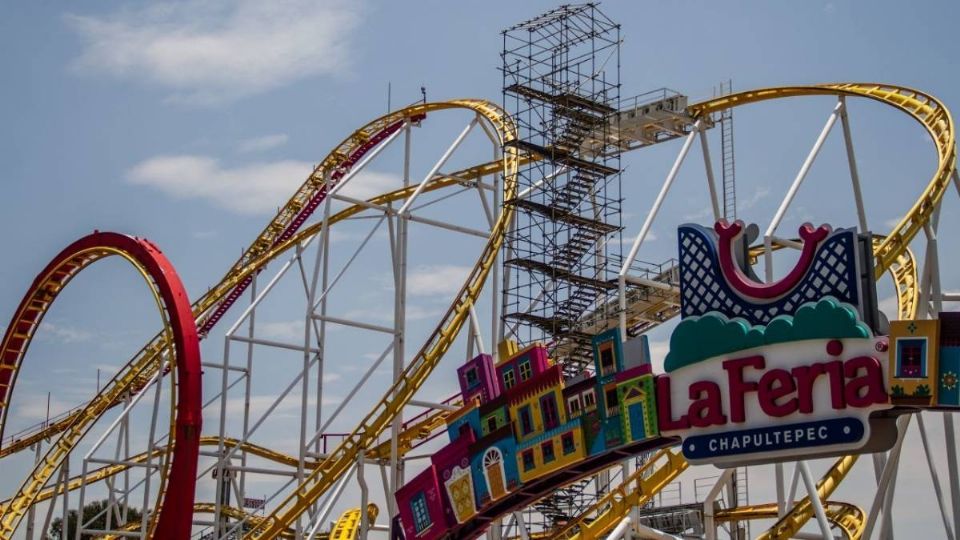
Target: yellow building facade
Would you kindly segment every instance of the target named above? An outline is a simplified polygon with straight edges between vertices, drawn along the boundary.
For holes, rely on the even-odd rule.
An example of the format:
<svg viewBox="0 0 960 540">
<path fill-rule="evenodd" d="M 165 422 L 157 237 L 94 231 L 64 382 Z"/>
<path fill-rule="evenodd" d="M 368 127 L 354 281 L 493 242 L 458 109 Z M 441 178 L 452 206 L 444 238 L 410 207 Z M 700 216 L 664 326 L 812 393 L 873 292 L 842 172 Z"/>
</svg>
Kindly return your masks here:
<svg viewBox="0 0 960 540">
<path fill-rule="evenodd" d="M 924 406 L 936 403 L 937 379 L 939 368 L 939 320 L 905 320 L 891 322 L 889 336 L 889 355 L 888 374 L 891 403 L 898 404 Z"/>
</svg>

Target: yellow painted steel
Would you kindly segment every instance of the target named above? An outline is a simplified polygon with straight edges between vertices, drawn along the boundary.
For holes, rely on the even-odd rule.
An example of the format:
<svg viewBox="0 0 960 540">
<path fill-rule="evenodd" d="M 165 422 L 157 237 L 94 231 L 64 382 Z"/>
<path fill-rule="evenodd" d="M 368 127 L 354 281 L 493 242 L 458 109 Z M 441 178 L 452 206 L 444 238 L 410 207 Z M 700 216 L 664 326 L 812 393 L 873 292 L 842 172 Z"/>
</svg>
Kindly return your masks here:
<svg viewBox="0 0 960 540">
<path fill-rule="evenodd" d="M 245 510 L 231 506 L 221 505 L 220 510 L 223 515 L 236 520 L 244 520 L 252 524 L 260 522 L 263 518 L 259 516 L 248 514 Z M 194 514 L 214 514 L 216 510 L 216 503 L 195 503 L 193 509 Z M 140 528 L 140 522 L 130 522 L 119 529 L 123 531 L 135 531 Z M 294 530 L 289 529 L 278 534 L 278 538 L 289 539 L 295 539 L 296 535 Z M 98 538 L 98 540 L 120 540 L 124 537 L 116 534 L 108 534 Z M 319 540 L 328 540 L 329 536 L 325 534 L 319 534 L 315 537 Z"/>
<path fill-rule="evenodd" d="M 262 523 L 247 534 L 244 538 L 273 538 L 276 532 L 290 526 L 312 504 L 329 489 L 338 478 L 349 470 L 359 454 L 374 443 L 426 380 L 453 342 L 466 319 L 470 308 L 479 296 L 488 274 L 495 263 L 513 215 L 513 206 L 504 205 L 481 256 L 452 304 L 434 331 L 401 374 L 401 379 L 394 383 L 375 407 L 360 423 L 324 460 Z M 517 186 L 518 154 L 508 143 L 516 138 L 516 133 L 511 119 L 495 106 L 485 102 L 471 102 L 478 113 L 485 116 L 495 127 L 504 151 L 503 179 L 504 201 L 515 197 Z"/>
<path fill-rule="evenodd" d="M 956 169 L 956 139 L 952 117 L 946 107 L 934 97 L 916 90 L 890 85 L 855 83 L 837 84 L 773 88 L 737 93 L 693 105 L 689 109 L 692 114 L 699 117 L 728 108 L 779 98 L 821 95 L 855 96 L 872 99 L 893 107 L 909 115 L 925 128 L 934 142 L 938 163 L 934 174 L 918 200 L 890 233 L 874 244 L 875 276 L 878 280 L 886 270 L 892 272 L 897 286 L 898 308 L 901 317 L 915 315 L 918 295 L 915 264 L 908 244 L 932 217 L 943 196 Z M 784 539 L 792 537 L 814 515 L 813 507 L 808 497 L 795 506 L 759 539 Z M 818 484 L 818 491 L 821 500 L 826 500 L 856 461 L 856 455 L 841 458 L 827 472 Z"/>
<path fill-rule="evenodd" d="M 915 255 L 911 249 L 907 248 L 896 258 L 888 270 L 893 277 L 898 305 L 898 317 L 901 321 L 916 318 L 920 292 L 918 274 Z M 882 237 L 874 236 L 874 249 L 876 249 L 882 241 Z"/>
<path fill-rule="evenodd" d="M 503 211 L 480 260 L 442 322 L 407 370 L 407 379 L 400 381 L 329 458 L 249 536 L 261 539 L 283 530 L 343 473 L 350 460 L 372 444 L 406 402 L 423 383 L 461 328 L 469 306 L 478 295 L 499 248 L 512 210 L 508 207 Z M 955 139 L 952 120 L 945 107 L 933 97 L 914 90 L 886 85 L 844 84 L 774 88 L 734 94 L 690 106 L 691 114 L 701 116 L 727 108 L 777 98 L 811 95 L 841 95 L 865 97 L 889 104 L 909 114 L 927 129 L 934 141 L 938 155 L 938 169 L 920 199 L 892 232 L 876 248 L 878 276 L 887 270 L 894 271 L 907 253 L 907 245 L 929 219 L 945 192 L 956 162 Z M 515 137 L 511 120 L 496 106 L 480 100 L 462 100 L 442 103 L 417 105 L 385 116 L 356 131 L 325 159 L 217 286 L 204 295 L 195 305 L 198 324 L 202 324 L 220 301 L 238 284 L 284 252 L 320 230 L 320 223 L 305 229 L 285 242 L 273 245 L 299 211 L 325 184 L 326 178 L 351 152 L 383 127 L 418 114 L 451 108 L 473 109 L 497 127 L 503 144 Z M 24 509 L 32 504 L 34 498 L 79 438 L 106 408 L 117 402 L 117 387 L 108 385 L 85 409 L 45 431 L 37 440 L 62 432 L 66 433 L 41 461 L 41 470 L 31 475 L 29 484 L 13 502 L 13 507 Z M 505 174 L 504 188 L 508 199 L 516 189 L 515 174 L 519 164 L 536 158 L 520 155 L 506 146 L 504 160 L 487 163 L 432 182 L 425 190 L 431 191 L 490 174 Z M 123 370 L 124 375 L 133 372 L 139 375 L 122 388 L 135 388 L 159 369 L 160 354 L 163 349 L 159 333 Z M 407 198 L 416 187 L 412 186 L 370 199 L 376 205 Z M 330 219 L 331 224 L 363 211 L 363 205 L 354 205 Z M 916 286 L 898 286 L 898 299 L 912 298 L 915 312 L 915 296 L 903 296 L 915 292 Z M 915 264 L 897 283 L 916 282 Z M 848 458 L 842 458 L 823 479 L 833 478 Z M 9 538 L 8 529 L 0 530 L 0 538 Z M 808 521 L 813 510 L 803 513 Z"/>
<path fill-rule="evenodd" d="M 335 523 L 330 533 L 326 534 L 321 533 L 316 536 L 319 540 L 356 540 L 360 531 L 361 508 L 353 508 L 345 511 Z M 237 520 L 243 520 L 253 525 L 259 524 L 264 518 L 260 516 L 252 515 L 241 509 L 234 507 L 221 505 L 221 513 L 227 517 Z M 196 503 L 194 507 L 194 514 L 213 514 L 216 510 L 216 505 L 212 503 Z M 374 504 L 367 504 L 367 517 L 369 523 L 374 523 L 379 514 L 379 508 Z M 292 528 L 280 532 L 277 537 L 287 539 L 296 538 L 296 533 Z M 140 524 L 136 522 L 131 522 L 122 528 L 126 531 L 133 531 L 139 528 Z M 105 535 L 99 540 L 120 540 L 118 535 Z"/>
<path fill-rule="evenodd" d="M 919 286 L 915 258 L 909 247 L 910 242 L 929 220 L 949 185 L 950 178 L 956 168 L 956 142 L 952 118 L 945 106 L 934 97 L 912 89 L 887 85 L 848 83 L 828 85 L 772 88 L 743 92 L 717 98 L 689 106 L 689 112 L 696 117 L 702 117 L 725 109 L 773 99 L 804 96 L 833 95 L 864 97 L 882 102 L 908 114 L 924 126 L 934 141 L 938 159 L 937 169 L 920 198 L 889 235 L 874 237 L 875 277 L 879 279 L 888 270 L 894 279 L 898 303 L 898 314 L 901 319 L 915 318 L 919 296 Z M 794 506 L 785 516 L 758 538 L 780 540 L 792 537 L 815 514 L 808 496 Z M 818 483 L 819 500 L 826 500 L 843 479 L 857 460 L 857 456 L 846 456 L 838 459 Z M 834 508 L 836 519 L 856 523 L 856 514 L 847 506 Z M 842 515 L 845 510 L 850 510 L 850 515 Z M 628 507 L 618 518 L 625 516 Z"/>
<path fill-rule="evenodd" d="M 345 511 L 340 517 L 333 527 L 329 536 L 330 540 L 357 540 L 360 531 L 361 521 L 361 508 L 353 508 Z M 367 517 L 369 523 L 374 523 L 379 513 L 379 508 L 373 504 L 367 504 Z"/>
<path fill-rule="evenodd" d="M 894 228 L 875 249 L 875 275 L 878 279 L 889 268 L 896 264 L 896 260 L 907 248 L 910 242 L 931 218 L 949 185 L 950 179 L 956 168 L 956 146 L 953 120 L 947 108 L 935 97 L 917 90 L 899 86 L 869 83 L 839 83 L 833 84 L 769 88 L 731 94 L 692 105 L 687 109 L 697 118 L 729 108 L 775 99 L 791 97 L 825 95 L 862 97 L 875 100 L 895 108 L 907 114 L 920 123 L 929 133 L 934 143 L 938 161 L 937 169 L 918 200 Z"/>
<path fill-rule="evenodd" d="M 688 463 L 681 454 L 669 449 L 661 449 L 651 459 L 626 479 L 616 488 L 611 490 L 579 516 L 568 523 L 562 528 L 551 533 L 550 538 L 561 539 L 593 540 L 609 532 L 633 507 L 645 505 L 658 493 L 687 469 Z"/>
<path fill-rule="evenodd" d="M 826 516 L 829 522 L 840 528 L 848 540 L 860 540 L 866 525 L 866 515 L 860 507 L 849 503 L 834 501 L 827 501 L 824 503 Z M 766 503 L 768 504 L 743 506 L 718 511 L 715 516 L 716 522 L 739 521 L 776 518 L 778 514 L 777 503 Z"/>
<path fill-rule="evenodd" d="M 418 104 L 386 115 L 357 130 L 321 163 L 278 215 L 257 238 L 219 284 L 204 295 L 193 305 L 197 324 L 201 326 L 219 302 L 247 277 L 253 275 L 276 257 L 292 247 L 306 236 L 298 236 L 278 245 L 273 245 L 302 207 L 323 188 L 330 174 L 350 152 L 388 125 L 417 115 L 449 109 L 471 110 L 491 122 L 501 137 L 501 144 L 515 138 L 512 122 L 495 104 L 481 100 L 457 100 L 447 102 Z M 161 332 L 121 369 L 120 374 L 109 383 L 81 410 L 55 426 L 63 434 L 41 459 L 0 518 L 0 539 L 8 540 L 26 511 L 72 449 L 96 420 L 128 392 L 136 389 L 135 383 L 147 380 L 160 369 L 162 353 L 166 348 L 165 332 Z M 435 179 L 424 191 L 430 191 L 491 174 L 504 174 L 504 188 L 515 192 L 515 176 L 518 165 L 522 160 L 513 149 L 504 150 L 504 159 L 470 168 L 448 177 Z M 467 298 L 459 298 L 449 313 L 457 314 L 453 321 L 457 323 L 434 331 L 434 352 L 444 353 L 459 330 L 469 304 L 462 302 L 478 295 L 490 265 L 485 265 L 478 274 L 479 264 L 470 277 Z M 417 186 L 412 186 L 371 199 L 376 205 L 408 197 Z M 361 204 L 337 213 L 340 221 L 365 209 Z M 502 240 L 505 229 L 505 222 L 496 234 Z M 43 439 L 58 432 L 46 429 Z M 313 234 L 319 231 L 319 225 L 311 228 Z"/>
<path fill-rule="evenodd" d="M 74 477 L 68 480 L 66 490 L 73 491 L 84 485 L 88 485 L 105 480 L 149 459 L 164 458 L 169 451 L 169 445 L 149 453 L 145 452 L 131 457 L 122 463 L 105 466 Z M 398 437 L 398 455 L 402 457 L 411 450 L 415 442 L 430 437 L 434 431 L 445 426 L 445 418 L 449 415 L 449 411 L 439 410 L 430 412 L 423 420 L 413 423 L 401 432 Z M 252 443 L 242 443 L 236 438 L 223 438 L 223 444 L 226 449 L 240 448 L 249 454 L 291 467 L 297 467 L 299 463 L 298 458 Z M 386 441 L 366 452 L 368 459 L 386 460 L 390 458 L 390 441 Z M 64 490 L 62 484 L 42 490 L 36 497 L 33 504 L 44 502 L 62 494 Z M 219 436 L 202 436 L 199 442 L 200 446 L 219 446 L 221 440 Z M 305 462 L 305 468 L 309 470 L 316 468 L 317 461 Z M 0 501 L 0 515 L 4 512 L 10 500 Z"/>
</svg>

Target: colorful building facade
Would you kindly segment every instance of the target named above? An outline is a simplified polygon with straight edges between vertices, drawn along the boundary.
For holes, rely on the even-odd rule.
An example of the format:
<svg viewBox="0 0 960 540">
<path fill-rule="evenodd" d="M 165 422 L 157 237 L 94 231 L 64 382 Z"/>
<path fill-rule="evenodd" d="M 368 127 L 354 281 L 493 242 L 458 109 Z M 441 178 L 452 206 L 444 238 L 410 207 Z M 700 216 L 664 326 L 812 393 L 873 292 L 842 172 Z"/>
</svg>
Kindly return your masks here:
<svg viewBox="0 0 960 540">
<path fill-rule="evenodd" d="M 938 319 L 894 321 L 890 322 L 889 345 L 888 386 L 892 402 L 896 405 L 926 407 L 960 407 L 960 330 L 960 312 L 942 312 Z"/>
<path fill-rule="evenodd" d="M 645 336 L 623 344 L 616 328 L 594 337 L 594 374 L 587 373 L 565 380 L 561 368 L 550 361 L 546 348 L 538 344 L 519 350 L 511 342 L 500 346 L 501 362 L 494 364 L 492 356 L 481 354 L 457 369 L 464 406 L 446 419 L 450 442 L 431 457 L 431 465 L 396 492 L 400 526 L 405 538 L 431 540 L 475 517 L 483 508 L 521 489 L 527 483 L 548 478 L 553 473 L 625 445 L 658 437 L 654 387 Z"/>
</svg>

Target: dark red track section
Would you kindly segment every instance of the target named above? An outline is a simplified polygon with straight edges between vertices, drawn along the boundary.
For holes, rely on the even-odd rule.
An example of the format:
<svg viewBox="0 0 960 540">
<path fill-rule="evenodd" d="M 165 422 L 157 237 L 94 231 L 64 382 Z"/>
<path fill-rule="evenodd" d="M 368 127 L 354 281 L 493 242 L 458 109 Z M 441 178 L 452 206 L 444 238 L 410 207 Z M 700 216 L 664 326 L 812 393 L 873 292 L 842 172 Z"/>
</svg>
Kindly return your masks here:
<svg viewBox="0 0 960 540">
<path fill-rule="evenodd" d="M 323 184 L 320 188 L 274 241 L 272 247 L 281 244 L 292 237 L 326 198 L 329 191 L 336 187 L 338 183 L 362 157 L 384 140 L 403 127 L 407 121 L 418 122 L 424 119 L 426 115 L 422 114 L 410 118 L 396 121 L 379 131 L 350 154 L 347 159 L 342 162 L 330 176 L 330 181 Z M 226 298 L 218 304 L 211 316 L 203 323 L 200 329 L 201 336 L 206 336 L 209 332 L 250 285 L 253 277 L 249 276 L 232 289 Z"/>
<path fill-rule="evenodd" d="M 9 407 L 1 405 L 9 402 L 20 365 L 35 332 L 49 306 L 63 287 L 77 274 L 95 261 L 121 252 L 137 262 L 147 272 L 163 302 L 173 333 L 176 356 L 177 396 L 175 434 L 166 491 L 153 537 L 163 539 L 188 539 L 191 532 L 200 433 L 202 424 L 201 363 L 198 334 L 189 298 L 173 266 L 157 247 L 147 240 L 109 232 L 96 232 L 74 242 L 55 257 L 37 277 L 23 299 L 6 331 L 0 351 L 0 430 L 0 437 Z"/>
</svg>

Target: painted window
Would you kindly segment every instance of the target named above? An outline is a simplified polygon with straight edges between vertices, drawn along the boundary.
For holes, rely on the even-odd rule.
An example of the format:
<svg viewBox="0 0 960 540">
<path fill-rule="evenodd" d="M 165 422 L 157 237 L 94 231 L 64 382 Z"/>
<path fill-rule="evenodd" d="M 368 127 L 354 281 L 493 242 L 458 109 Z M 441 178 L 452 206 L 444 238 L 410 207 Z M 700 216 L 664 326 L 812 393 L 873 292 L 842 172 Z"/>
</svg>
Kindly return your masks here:
<svg viewBox="0 0 960 540">
<path fill-rule="evenodd" d="M 569 432 L 562 435 L 561 440 L 563 452 L 564 455 L 569 455 L 575 451 L 575 445 L 573 432 Z"/>
<path fill-rule="evenodd" d="M 495 415 L 491 415 L 491 416 L 487 418 L 486 426 L 487 428 L 487 433 L 494 432 L 497 428 L 497 419 Z"/>
<path fill-rule="evenodd" d="M 429 528 L 432 524 L 429 515 L 429 513 L 423 492 L 420 492 L 412 498 L 410 504 L 414 519 L 414 525 L 417 533 L 419 534 Z"/>
<path fill-rule="evenodd" d="M 466 383 L 468 388 L 473 388 L 479 384 L 478 370 L 475 366 L 468 369 L 465 373 L 465 377 Z"/>
<path fill-rule="evenodd" d="M 514 371 L 513 371 L 512 367 L 503 372 L 502 374 L 504 386 L 505 389 L 509 389 L 513 387 L 516 383 Z"/>
<path fill-rule="evenodd" d="M 518 414 L 520 422 L 521 435 L 526 435 L 530 434 L 533 430 L 532 420 L 529 406 L 523 406 L 518 410 Z"/>
<path fill-rule="evenodd" d="M 528 380 L 531 377 L 532 373 L 531 365 L 529 359 L 522 361 L 519 365 L 520 378 L 521 382 Z"/>
<path fill-rule="evenodd" d="M 523 467 L 525 472 L 533 469 L 535 465 L 533 450 L 531 449 L 523 452 L 522 457 Z"/>
<path fill-rule="evenodd" d="M 927 374 L 927 338 L 901 338 L 897 340 L 897 371 L 896 376 L 902 378 L 924 378 Z"/>
<path fill-rule="evenodd" d="M 617 391 L 615 387 L 607 390 L 605 394 L 606 400 L 606 412 L 607 416 L 614 416 L 619 414 Z"/>
<path fill-rule="evenodd" d="M 570 418 L 576 418 L 580 413 L 581 408 L 580 404 L 580 400 L 579 396 L 573 396 L 567 399 L 568 410 L 568 414 Z"/>
<path fill-rule="evenodd" d="M 604 344 L 600 345 L 600 360 L 601 374 L 605 375 L 614 372 L 616 369 L 613 348 L 613 344 L 608 342 Z"/>
<path fill-rule="evenodd" d="M 541 450 L 543 457 L 543 461 L 545 464 L 551 462 L 555 460 L 553 441 L 547 441 L 541 444 Z"/>
<path fill-rule="evenodd" d="M 583 393 L 583 407 L 584 411 L 589 412 L 595 410 L 596 406 L 596 401 L 595 394 L 593 389 L 590 389 Z"/>
<path fill-rule="evenodd" d="M 540 399 L 541 412 L 542 412 L 544 428 L 546 430 L 553 429 L 559 425 L 559 420 L 555 395 L 552 393 L 544 396 Z"/>
</svg>

